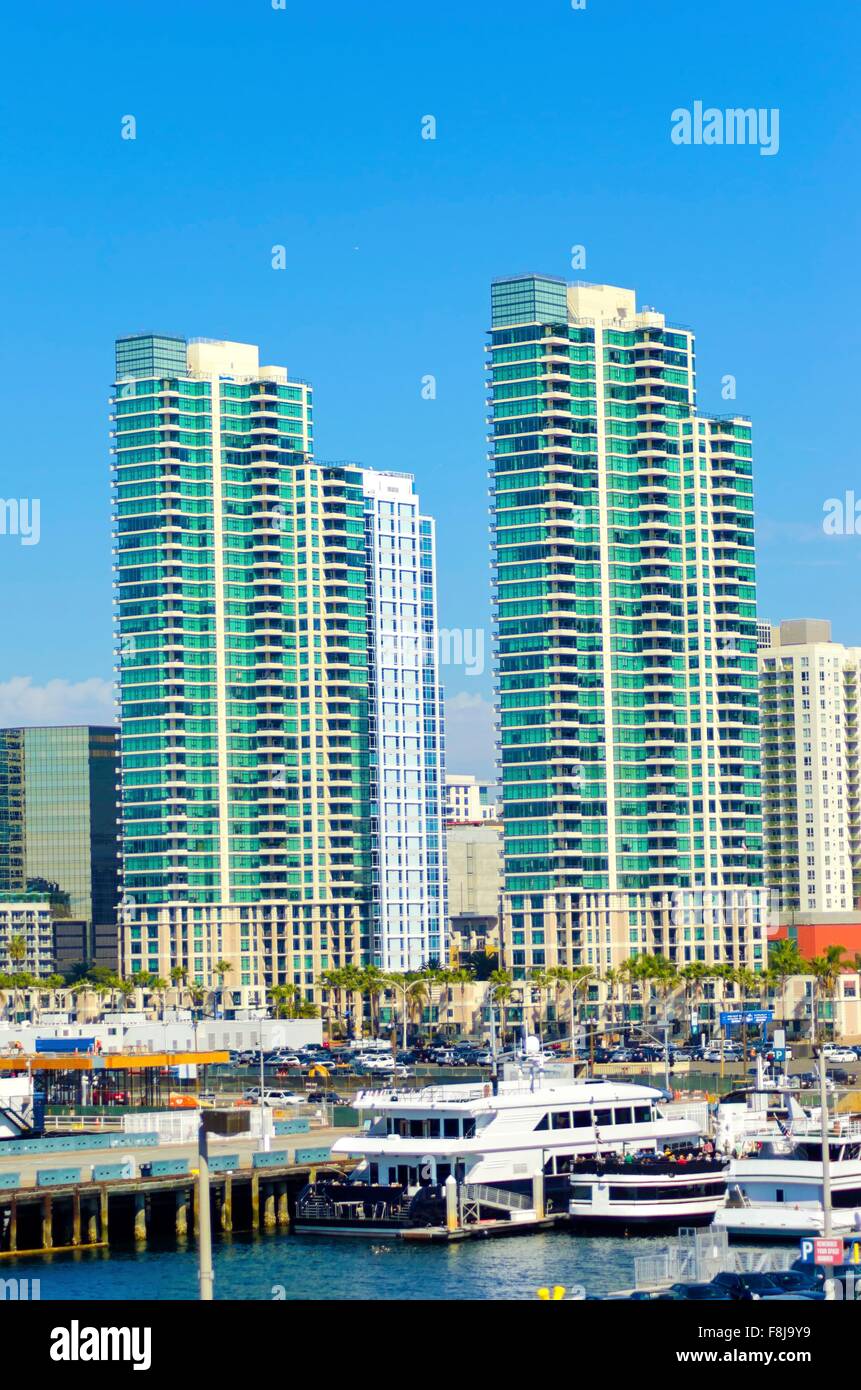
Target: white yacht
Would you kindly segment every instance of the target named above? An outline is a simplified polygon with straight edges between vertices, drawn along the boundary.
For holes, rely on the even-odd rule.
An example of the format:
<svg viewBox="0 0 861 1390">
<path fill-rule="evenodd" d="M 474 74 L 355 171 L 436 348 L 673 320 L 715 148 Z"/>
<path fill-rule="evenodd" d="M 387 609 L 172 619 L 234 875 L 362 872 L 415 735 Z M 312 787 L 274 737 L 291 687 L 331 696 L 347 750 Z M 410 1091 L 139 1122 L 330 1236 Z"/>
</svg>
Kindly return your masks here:
<svg viewBox="0 0 861 1390">
<path fill-rule="evenodd" d="M 755 1096 L 742 1124 L 733 1128 L 736 1136 L 728 1172 L 728 1202 L 714 1220 L 734 1238 L 791 1239 L 806 1235 L 822 1235 L 824 1227 L 823 1139 L 821 1113 L 818 1108 L 804 1109 L 789 1096 L 783 1105 L 770 1104 L 760 1109 L 761 1096 Z M 833 1235 L 861 1238 L 861 1117 L 837 1113 L 827 1122 Z M 761 1122 L 759 1130 L 753 1121 L 758 1112 Z"/>
<path fill-rule="evenodd" d="M 577 1080 L 567 1064 L 536 1065 L 530 1060 L 505 1066 L 498 1084 L 448 1085 L 409 1090 L 393 1087 L 360 1093 L 355 1104 L 364 1117 L 361 1133 L 336 1141 L 331 1155 L 358 1160 L 345 1182 L 312 1183 L 298 1196 L 296 1230 L 359 1233 L 445 1225 L 447 1179 L 455 1179 L 461 1213 L 477 1222 L 524 1221 L 550 1215 L 569 1218 L 574 1224 L 627 1227 L 634 1225 L 686 1226 L 709 1221 L 726 1197 L 725 1161 L 702 1155 L 703 1126 L 698 1117 L 662 1104 L 664 1093 L 646 1085 L 591 1079 Z"/>
</svg>

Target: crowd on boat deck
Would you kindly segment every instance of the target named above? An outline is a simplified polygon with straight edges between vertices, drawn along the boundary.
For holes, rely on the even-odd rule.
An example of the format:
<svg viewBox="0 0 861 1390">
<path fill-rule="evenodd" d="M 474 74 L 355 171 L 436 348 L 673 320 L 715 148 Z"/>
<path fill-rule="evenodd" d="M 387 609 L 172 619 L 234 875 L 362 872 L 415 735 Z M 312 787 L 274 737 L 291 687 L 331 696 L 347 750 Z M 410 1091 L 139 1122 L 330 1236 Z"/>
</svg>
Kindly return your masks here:
<svg viewBox="0 0 861 1390">
<path fill-rule="evenodd" d="M 715 1161 L 717 1157 L 715 1147 L 710 1139 L 701 1144 L 672 1149 L 668 1146 L 663 1149 L 628 1151 L 621 1155 L 614 1153 L 585 1154 L 577 1155 L 574 1161 L 576 1165 L 603 1163 L 608 1161 L 613 1163 L 647 1165 L 651 1163 L 684 1165 L 690 1163 L 708 1161 Z"/>
</svg>

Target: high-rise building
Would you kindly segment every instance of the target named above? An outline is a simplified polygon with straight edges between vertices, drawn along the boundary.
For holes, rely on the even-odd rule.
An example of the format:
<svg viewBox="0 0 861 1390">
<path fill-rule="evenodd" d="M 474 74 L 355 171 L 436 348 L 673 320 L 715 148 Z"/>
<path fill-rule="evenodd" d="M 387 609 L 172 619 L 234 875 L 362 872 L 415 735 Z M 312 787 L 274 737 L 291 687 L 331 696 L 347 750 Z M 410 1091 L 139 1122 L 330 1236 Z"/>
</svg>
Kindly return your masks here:
<svg viewBox="0 0 861 1390">
<path fill-rule="evenodd" d="M 858 715 L 861 692 L 861 650 L 831 641 L 831 625 L 827 621 L 799 620 L 783 622 L 774 630 L 772 645 L 759 653 L 762 742 L 764 843 L 766 883 L 778 898 L 781 913 L 795 921 L 811 914 L 850 913 L 861 906 L 861 802 Z"/>
<path fill-rule="evenodd" d="M 105 939 L 114 938 L 113 963 L 117 958 L 118 845 L 117 778 L 118 731 L 111 727 L 74 726 L 0 729 L 0 892 L 39 894 L 51 900 L 55 917 L 69 918 L 81 924 L 82 958 L 95 959 L 95 933 L 98 928 L 103 961 Z"/>
<path fill-rule="evenodd" d="M 760 969 L 764 960 L 751 426 L 746 418 L 705 418 L 696 410 L 694 334 L 637 303 L 634 291 L 528 275 L 494 282 L 489 352 L 496 659 L 505 844 L 504 957 L 519 976 L 536 966 L 585 964 L 600 970 L 639 953 L 659 953 L 678 963 L 726 961 Z"/>
<path fill-rule="evenodd" d="M 113 422 L 118 650 L 121 706 L 124 962 L 131 972 L 185 968 L 191 980 L 210 985 L 226 963 L 228 988 L 294 983 L 311 999 L 320 970 L 371 961 L 416 963 L 442 951 L 441 832 L 431 823 L 440 799 L 442 740 L 435 658 L 420 641 L 426 624 L 435 624 L 432 524 L 422 516 L 409 477 L 390 478 L 392 498 L 369 470 L 314 461 L 312 388 L 277 366 L 261 366 L 253 345 L 143 335 L 118 340 Z M 419 633 L 414 654 L 402 642 L 391 665 L 375 659 L 381 637 Z"/>
<path fill-rule="evenodd" d="M 443 717 L 436 644 L 437 621 L 435 528 L 432 520 L 422 514 L 411 476 L 364 470 L 362 477 L 365 505 L 370 701 L 371 850 L 373 866 L 372 958 L 386 969 L 407 970 L 443 960 L 445 945 L 445 842 L 443 834 Z"/>
</svg>

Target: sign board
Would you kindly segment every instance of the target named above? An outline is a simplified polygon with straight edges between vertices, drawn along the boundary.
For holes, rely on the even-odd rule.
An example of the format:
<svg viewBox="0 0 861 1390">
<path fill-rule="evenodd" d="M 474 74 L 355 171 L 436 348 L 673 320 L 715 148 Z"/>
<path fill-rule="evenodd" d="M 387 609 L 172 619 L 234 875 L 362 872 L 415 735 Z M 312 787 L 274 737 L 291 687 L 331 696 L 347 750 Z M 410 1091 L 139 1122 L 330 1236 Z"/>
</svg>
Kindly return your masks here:
<svg viewBox="0 0 861 1390">
<path fill-rule="evenodd" d="M 745 1025 L 749 1026 L 763 1024 L 771 1022 L 773 1018 L 773 1010 L 767 1009 L 750 1010 L 720 1013 L 720 1022 L 722 1028 Z"/>
<path fill-rule="evenodd" d="M 786 1034 L 785 1029 L 781 1028 L 782 1029 L 775 1029 L 773 1033 L 773 1044 L 775 1049 L 784 1050 L 786 1047 Z"/>
<path fill-rule="evenodd" d="M 844 1263 L 844 1244 L 842 1238 L 803 1238 L 800 1243 L 801 1259 L 806 1262 L 811 1262 L 817 1265 L 828 1266 L 840 1265 Z"/>
</svg>

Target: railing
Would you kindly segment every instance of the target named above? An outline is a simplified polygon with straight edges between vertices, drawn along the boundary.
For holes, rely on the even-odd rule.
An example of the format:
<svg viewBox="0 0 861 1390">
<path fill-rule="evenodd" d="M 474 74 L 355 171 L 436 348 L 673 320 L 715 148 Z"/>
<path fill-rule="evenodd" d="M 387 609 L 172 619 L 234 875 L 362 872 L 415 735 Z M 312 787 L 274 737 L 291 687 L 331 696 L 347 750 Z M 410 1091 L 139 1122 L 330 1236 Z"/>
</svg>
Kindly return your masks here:
<svg viewBox="0 0 861 1390">
<path fill-rule="evenodd" d="M 521 1211 L 532 1210 L 533 1204 L 531 1200 L 523 1194 L 487 1185 L 464 1184 L 463 1190 L 466 1200 L 476 1202 L 480 1205 L 490 1206 L 511 1211 Z"/>
</svg>

